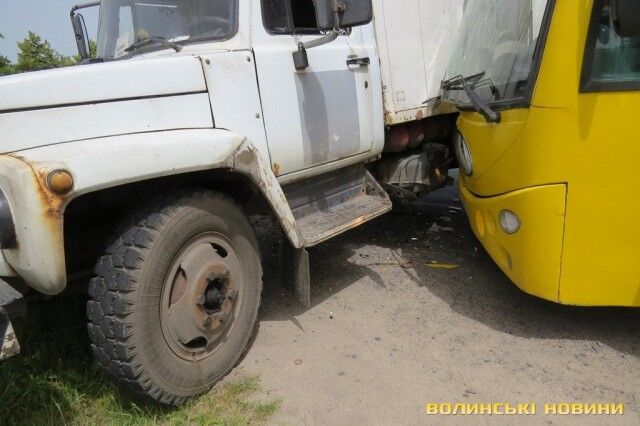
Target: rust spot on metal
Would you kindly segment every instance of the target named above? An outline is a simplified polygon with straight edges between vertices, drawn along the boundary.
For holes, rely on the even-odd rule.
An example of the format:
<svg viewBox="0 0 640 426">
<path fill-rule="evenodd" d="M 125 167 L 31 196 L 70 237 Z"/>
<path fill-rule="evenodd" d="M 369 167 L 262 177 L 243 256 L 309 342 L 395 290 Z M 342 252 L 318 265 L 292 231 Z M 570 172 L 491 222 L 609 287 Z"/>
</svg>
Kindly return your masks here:
<svg viewBox="0 0 640 426">
<path fill-rule="evenodd" d="M 424 118 L 424 114 L 422 110 L 418 110 L 417 114 L 416 115 L 416 119 L 419 120 L 423 119 Z"/>
<path fill-rule="evenodd" d="M 8 153 L 10 154 L 5 154 L 6 156 L 11 157 L 28 164 L 28 162 L 26 158 L 22 156 L 12 153 Z"/>
<path fill-rule="evenodd" d="M 56 225 L 57 225 L 67 198 L 56 194 L 49 190 L 46 184 L 48 176 L 49 170 L 43 168 L 37 169 L 38 165 L 24 157 L 14 154 L 6 154 L 26 164 L 32 170 L 34 178 L 34 189 L 39 196 L 45 218 L 56 219 Z"/>
<path fill-rule="evenodd" d="M 392 111 L 388 109 L 386 103 L 383 105 L 384 119 L 385 125 L 389 126 L 394 124 L 394 115 Z"/>
<path fill-rule="evenodd" d="M 40 195 L 46 203 L 48 205 L 47 212 L 50 216 L 60 216 L 65 199 L 49 190 L 46 184 L 48 176 L 49 171 L 45 169 L 40 169 L 36 174 L 36 178 Z"/>
<path fill-rule="evenodd" d="M 280 174 L 281 169 L 279 164 L 278 163 L 274 163 L 272 167 L 272 170 L 275 176 L 279 176 Z"/>
</svg>

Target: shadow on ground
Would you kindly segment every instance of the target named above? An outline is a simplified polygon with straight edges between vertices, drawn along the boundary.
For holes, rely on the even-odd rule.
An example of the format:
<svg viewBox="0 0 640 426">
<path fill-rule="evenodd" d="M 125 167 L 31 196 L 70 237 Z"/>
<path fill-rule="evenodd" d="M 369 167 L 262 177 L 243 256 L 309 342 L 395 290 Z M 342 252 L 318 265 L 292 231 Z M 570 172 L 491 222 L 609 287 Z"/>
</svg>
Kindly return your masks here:
<svg viewBox="0 0 640 426">
<path fill-rule="evenodd" d="M 372 266 L 383 264 L 395 265 L 410 259 L 415 267 L 408 269 L 398 268 L 399 273 L 405 274 L 420 288 L 445 302 L 456 312 L 501 332 L 524 338 L 598 341 L 624 353 L 640 358 L 640 309 L 624 308 L 583 308 L 557 305 L 525 294 L 512 284 L 493 262 L 472 233 L 455 191 L 451 189 L 416 203 L 404 206 L 359 228 L 310 250 L 312 286 L 312 305 L 316 306 L 366 276 L 377 286 L 387 287 L 385 283 Z M 263 245 L 265 276 L 265 291 L 261 319 L 266 320 L 280 320 L 296 322 L 295 317 L 305 311 L 295 303 L 294 297 L 280 286 L 277 257 L 277 233 L 274 228 L 263 224 L 266 228 L 259 231 L 265 238 Z M 364 245 L 374 245 L 377 251 L 386 251 L 390 256 L 382 263 L 359 250 Z M 449 262 L 461 265 L 457 270 L 435 270 L 425 266 L 428 261 Z M 453 232 L 428 233 L 432 223 L 454 228 Z"/>
</svg>

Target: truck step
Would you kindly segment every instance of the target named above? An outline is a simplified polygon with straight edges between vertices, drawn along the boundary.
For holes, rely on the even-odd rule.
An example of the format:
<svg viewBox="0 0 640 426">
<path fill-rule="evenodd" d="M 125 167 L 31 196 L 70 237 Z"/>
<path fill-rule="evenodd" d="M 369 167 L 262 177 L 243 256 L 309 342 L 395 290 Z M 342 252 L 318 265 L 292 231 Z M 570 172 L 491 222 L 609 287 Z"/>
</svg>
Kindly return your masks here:
<svg viewBox="0 0 640 426">
<path fill-rule="evenodd" d="M 366 169 L 363 165 L 357 165 L 324 175 L 293 184 L 284 188 L 287 198 L 307 247 L 311 247 L 365 223 L 391 210 L 392 205 L 388 195 Z"/>
</svg>

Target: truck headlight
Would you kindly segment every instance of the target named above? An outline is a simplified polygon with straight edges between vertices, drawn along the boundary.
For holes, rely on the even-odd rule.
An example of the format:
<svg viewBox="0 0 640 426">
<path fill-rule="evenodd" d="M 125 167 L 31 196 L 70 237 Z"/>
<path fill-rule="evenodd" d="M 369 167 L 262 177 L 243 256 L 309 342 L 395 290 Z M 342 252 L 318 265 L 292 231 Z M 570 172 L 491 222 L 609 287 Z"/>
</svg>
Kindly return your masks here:
<svg viewBox="0 0 640 426">
<path fill-rule="evenodd" d="M 457 158 L 460 168 L 467 176 L 471 176 L 473 173 L 473 162 L 470 150 L 466 141 L 460 132 L 456 130 L 454 137 L 454 146 Z"/>
</svg>

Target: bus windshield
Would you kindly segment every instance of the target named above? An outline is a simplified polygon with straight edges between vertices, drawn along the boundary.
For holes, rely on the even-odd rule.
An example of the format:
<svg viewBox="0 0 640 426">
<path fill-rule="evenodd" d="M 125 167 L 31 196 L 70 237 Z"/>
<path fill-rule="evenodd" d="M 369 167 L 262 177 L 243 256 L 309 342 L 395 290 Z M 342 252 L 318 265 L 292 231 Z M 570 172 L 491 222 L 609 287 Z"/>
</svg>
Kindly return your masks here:
<svg viewBox="0 0 640 426">
<path fill-rule="evenodd" d="M 98 36 L 98 57 L 105 59 L 117 59 L 138 51 L 138 46 L 151 47 L 166 47 L 171 44 L 183 44 L 196 41 L 229 39 L 235 34 L 237 27 L 237 0 L 101 0 Z"/>
<path fill-rule="evenodd" d="M 545 11 L 550 0 L 470 0 L 465 10 L 459 36 L 450 60 L 443 86 L 443 97 L 461 106 L 472 104 L 467 90 L 463 90 L 462 84 L 445 84 L 455 80 L 462 81 L 476 92 L 481 100 L 489 104 L 500 102 L 511 102 L 523 99 L 529 86 L 534 56 L 540 37 Z"/>
</svg>

